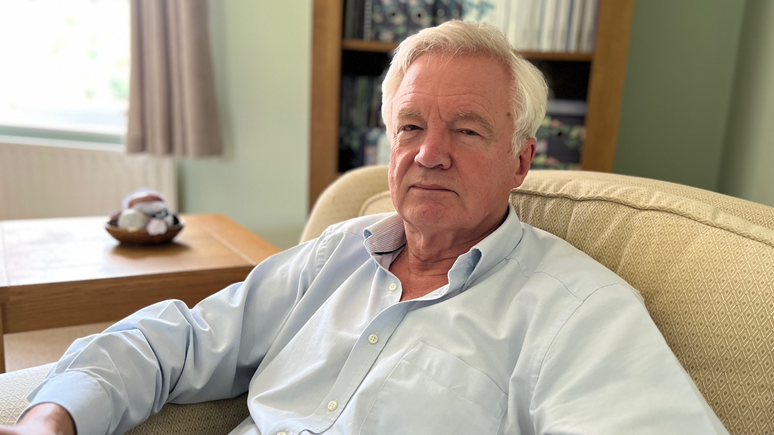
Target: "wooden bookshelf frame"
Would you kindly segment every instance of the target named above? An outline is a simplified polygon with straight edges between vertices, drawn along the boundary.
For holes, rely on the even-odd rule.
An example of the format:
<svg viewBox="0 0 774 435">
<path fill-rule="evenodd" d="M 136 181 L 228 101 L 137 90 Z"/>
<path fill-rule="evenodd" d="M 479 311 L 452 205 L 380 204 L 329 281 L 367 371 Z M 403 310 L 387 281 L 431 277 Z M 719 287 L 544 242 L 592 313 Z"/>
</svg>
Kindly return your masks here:
<svg viewBox="0 0 774 435">
<path fill-rule="evenodd" d="M 635 0 L 600 0 L 594 53 L 522 52 L 525 58 L 539 60 L 591 62 L 591 71 L 587 99 L 586 138 L 581 159 L 581 167 L 585 170 L 612 172 L 614 163 L 628 52 L 631 23 Z M 338 177 L 338 135 L 342 50 L 388 53 L 398 45 L 371 41 L 342 39 L 343 5 L 344 0 L 313 0 L 313 28 L 310 161 L 309 205 L 310 210 L 324 189 Z"/>
</svg>

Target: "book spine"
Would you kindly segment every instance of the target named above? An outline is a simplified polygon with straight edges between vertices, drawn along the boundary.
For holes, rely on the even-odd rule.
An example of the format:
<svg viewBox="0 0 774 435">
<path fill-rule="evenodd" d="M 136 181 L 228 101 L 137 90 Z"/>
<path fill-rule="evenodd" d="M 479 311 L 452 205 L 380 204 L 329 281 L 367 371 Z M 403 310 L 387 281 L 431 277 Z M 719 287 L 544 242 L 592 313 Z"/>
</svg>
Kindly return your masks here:
<svg viewBox="0 0 774 435">
<path fill-rule="evenodd" d="M 557 52 L 566 52 L 568 31 L 572 2 L 572 0 L 558 0 L 556 21 L 554 34 L 554 38 L 552 46 L 552 51 Z"/>
<path fill-rule="evenodd" d="M 448 16 L 450 20 L 461 20 L 463 15 L 463 6 L 464 0 L 450 0 L 449 5 L 449 12 Z"/>
<path fill-rule="evenodd" d="M 354 10 L 355 0 L 346 0 L 345 4 L 344 21 L 344 27 L 343 34 L 344 38 L 354 38 L 354 22 L 355 24 Z"/>
<path fill-rule="evenodd" d="M 526 50 L 539 50 L 539 42 L 541 15 L 543 6 L 541 0 L 529 0 L 531 5 L 527 29 L 527 40 L 528 42 Z"/>
<path fill-rule="evenodd" d="M 408 36 L 415 34 L 423 29 L 431 26 L 433 21 L 434 9 L 434 1 L 426 0 L 420 1 L 407 2 L 406 5 L 408 21 Z"/>
<path fill-rule="evenodd" d="M 462 3 L 462 20 L 469 21 L 480 21 L 480 6 L 481 0 L 464 0 Z"/>
<path fill-rule="evenodd" d="M 507 35 L 508 33 L 508 27 L 509 0 L 482 0 L 479 4 L 479 21 L 495 26 Z"/>
<path fill-rule="evenodd" d="M 540 35 L 538 45 L 539 51 L 551 51 L 553 44 L 553 40 L 554 28 L 556 20 L 556 12 L 557 0 L 545 0 L 542 4 L 542 10 L 540 24 Z"/>
<path fill-rule="evenodd" d="M 575 52 L 579 51 L 580 31 L 584 2 L 585 0 L 573 0 L 572 8 L 568 33 L 567 52 Z"/>
<path fill-rule="evenodd" d="M 521 51 L 520 40 L 520 30 L 522 25 L 521 20 L 522 12 L 521 0 L 511 0 L 510 2 L 508 14 L 508 30 L 506 34 L 509 41 L 516 51 Z"/>
<path fill-rule="evenodd" d="M 594 47 L 594 42 L 596 22 L 596 18 L 598 6 L 598 0 L 586 0 L 584 10 L 582 26 L 580 34 L 581 34 L 580 46 L 579 48 L 581 52 L 592 52 Z"/>
<path fill-rule="evenodd" d="M 362 33 L 361 38 L 365 40 L 373 40 L 372 16 L 373 10 L 373 0 L 365 0 L 362 2 L 363 8 L 362 21 L 363 25 L 363 29 Z"/>
<path fill-rule="evenodd" d="M 408 17 L 406 15 L 406 4 L 397 0 L 372 0 L 371 23 L 373 37 L 372 40 L 383 42 L 399 42 L 407 36 Z"/>
<path fill-rule="evenodd" d="M 434 21 L 433 20 L 435 26 L 442 24 L 447 21 L 451 20 L 451 0 L 436 0 L 435 8 Z"/>
</svg>

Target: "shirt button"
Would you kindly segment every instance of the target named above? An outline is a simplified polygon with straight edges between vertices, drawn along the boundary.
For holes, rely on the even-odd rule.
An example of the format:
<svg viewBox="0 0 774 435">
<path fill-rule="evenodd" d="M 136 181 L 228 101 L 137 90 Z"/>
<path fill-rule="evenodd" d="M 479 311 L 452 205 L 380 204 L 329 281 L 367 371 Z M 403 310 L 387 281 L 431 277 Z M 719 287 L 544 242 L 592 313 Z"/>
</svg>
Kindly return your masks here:
<svg viewBox="0 0 774 435">
<path fill-rule="evenodd" d="M 395 283 L 391 283 L 389 286 L 389 290 L 391 291 L 395 291 L 397 288 L 397 284 Z"/>
<path fill-rule="evenodd" d="M 328 403 L 327 407 L 329 411 L 334 411 L 337 409 L 338 405 L 337 401 L 333 400 L 332 400 Z"/>
<path fill-rule="evenodd" d="M 378 341 L 378 336 L 375 334 L 371 334 L 368 338 L 369 343 L 372 344 L 372 345 L 377 343 Z"/>
</svg>

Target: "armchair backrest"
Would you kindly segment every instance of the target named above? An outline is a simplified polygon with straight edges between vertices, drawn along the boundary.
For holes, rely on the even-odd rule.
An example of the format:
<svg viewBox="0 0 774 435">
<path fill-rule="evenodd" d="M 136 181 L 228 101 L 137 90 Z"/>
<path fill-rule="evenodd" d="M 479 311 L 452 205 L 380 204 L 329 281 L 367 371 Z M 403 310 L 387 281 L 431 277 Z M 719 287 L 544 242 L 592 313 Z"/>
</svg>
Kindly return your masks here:
<svg viewBox="0 0 774 435">
<path fill-rule="evenodd" d="M 621 276 L 641 292 L 651 316 L 673 351 L 724 424 L 732 434 L 774 434 L 774 208 L 687 186 L 628 176 L 576 171 L 531 171 L 521 188 L 512 190 L 510 199 L 522 221 L 563 238 Z M 303 237 L 304 241 L 316 237 L 329 225 L 352 217 L 394 210 L 387 189 L 387 168 L 382 166 L 359 169 L 345 174 L 325 191 L 315 206 Z"/>
</svg>

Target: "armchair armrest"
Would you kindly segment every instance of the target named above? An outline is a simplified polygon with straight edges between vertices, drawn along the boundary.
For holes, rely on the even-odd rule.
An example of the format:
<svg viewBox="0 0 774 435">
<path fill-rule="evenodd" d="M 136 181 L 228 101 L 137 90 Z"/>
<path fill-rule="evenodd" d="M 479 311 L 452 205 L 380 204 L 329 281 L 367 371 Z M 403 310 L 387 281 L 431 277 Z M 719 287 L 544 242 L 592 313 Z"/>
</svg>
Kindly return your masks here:
<svg viewBox="0 0 774 435">
<path fill-rule="evenodd" d="M 145 423 L 126 433 L 130 435 L 171 434 L 227 434 L 246 418 L 249 414 L 247 407 L 246 394 L 235 398 L 203 403 L 186 405 L 166 404 L 159 413 L 150 417 Z M 0 375 L 0 425 L 13 425 L 18 417 L 26 408 L 28 404 L 26 397 L 46 376 L 54 364 L 49 364 L 28 369 L 7 373 Z"/>
</svg>

